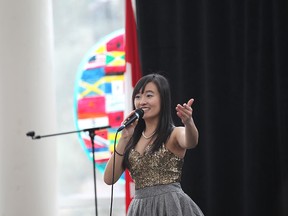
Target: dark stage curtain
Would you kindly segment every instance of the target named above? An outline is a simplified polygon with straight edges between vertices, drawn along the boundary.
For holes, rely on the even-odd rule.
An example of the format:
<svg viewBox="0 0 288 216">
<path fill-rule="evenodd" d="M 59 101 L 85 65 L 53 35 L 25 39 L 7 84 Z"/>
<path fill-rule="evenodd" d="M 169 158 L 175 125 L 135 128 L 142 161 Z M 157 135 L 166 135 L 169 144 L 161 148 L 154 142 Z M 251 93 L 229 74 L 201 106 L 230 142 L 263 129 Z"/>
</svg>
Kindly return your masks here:
<svg viewBox="0 0 288 216">
<path fill-rule="evenodd" d="M 173 110 L 177 103 L 185 103 L 191 96 L 195 99 L 193 115 L 199 130 L 200 137 L 198 147 L 187 152 L 182 181 L 183 190 L 199 205 L 205 215 L 214 216 L 258 216 L 262 215 L 288 216 L 288 208 L 288 75 L 288 1 L 270 1 L 226 0 L 222 1 L 202 0 L 139 0 L 136 5 L 141 61 L 143 75 L 159 71 L 169 79 L 172 91 Z M 176 125 L 180 124 L 178 118 L 173 114 Z"/>
</svg>

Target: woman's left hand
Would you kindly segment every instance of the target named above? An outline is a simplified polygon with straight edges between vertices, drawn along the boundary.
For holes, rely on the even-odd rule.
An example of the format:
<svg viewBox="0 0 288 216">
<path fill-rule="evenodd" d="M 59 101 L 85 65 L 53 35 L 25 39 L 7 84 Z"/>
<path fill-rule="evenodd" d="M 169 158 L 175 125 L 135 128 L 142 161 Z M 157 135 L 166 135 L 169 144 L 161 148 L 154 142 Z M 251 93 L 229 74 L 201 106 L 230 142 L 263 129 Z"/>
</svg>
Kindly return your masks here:
<svg viewBox="0 0 288 216">
<path fill-rule="evenodd" d="M 177 115 L 181 120 L 184 125 L 185 125 L 190 122 L 193 122 L 192 118 L 192 114 L 193 110 L 192 107 L 191 107 L 194 101 L 194 99 L 190 99 L 188 102 L 183 104 L 184 105 L 177 104 L 176 108 L 177 114 Z"/>
</svg>

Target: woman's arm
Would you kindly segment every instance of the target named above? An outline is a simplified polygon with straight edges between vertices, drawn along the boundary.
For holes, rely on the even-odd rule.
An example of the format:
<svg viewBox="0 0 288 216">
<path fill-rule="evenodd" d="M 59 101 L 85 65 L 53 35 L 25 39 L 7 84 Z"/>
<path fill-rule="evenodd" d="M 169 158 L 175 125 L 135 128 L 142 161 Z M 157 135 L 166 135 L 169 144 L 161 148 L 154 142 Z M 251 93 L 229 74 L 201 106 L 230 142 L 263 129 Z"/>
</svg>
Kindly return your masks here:
<svg viewBox="0 0 288 216">
<path fill-rule="evenodd" d="M 137 125 L 138 121 L 137 119 L 136 121 L 131 124 L 127 127 L 125 127 L 122 131 L 122 133 L 117 146 L 116 148 L 116 152 L 113 153 L 110 158 L 106 166 L 104 173 L 104 182 L 109 185 L 113 184 L 118 181 L 124 171 L 122 164 L 123 164 L 124 156 L 124 152 L 127 145 L 134 132 L 135 126 Z M 114 177 L 114 182 L 112 182 L 113 176 L 113 172 L 114 156 L 115 158 Z M 132 115 L 136 112 L 132 111 L 129 115 L 124 122 Z M 118 152 L 119 154 L 116 153 Z"/>
<path fill-rule="evenodd" d="M 118 180 L 124 171 L 122 164 L 123 162 L 124 156 L 118 155 L 118 154 L 114 152 L 111 156 L 106 166 L 104 173 L 104 182 L 109 185 L 111 185 L 118 181 Z M 124 153 L 125 147 L 127 144 L 130 138 L 121 137 L 116 148 L 116 151 L 121 154 L 123 155 Z M 115 168 L 114 175 L 114 182 L 112 182 L 113 176 L 113 170 L 114 156 L 115 158 L 115 165 L 114 170 Z"/>
<path fill-rule="evenodd" d="M 187 149 L 196 147 L 198 143 L 198 139 L 199 135 L 198 130 L 196 126 L 192 117 L 192 113 L 193 111 L 192 107 L 191 107 L 194 101 L 194 99 L 190 99 L 188 102 L 183 104 L 183 106 L 179 104 L 177 105 L 176 109 L 178 117 L 181 119 L 185 127 L 178 127 L 176 133 L 176 138 L 178 143 L 181 148 Z"/>
</svg>

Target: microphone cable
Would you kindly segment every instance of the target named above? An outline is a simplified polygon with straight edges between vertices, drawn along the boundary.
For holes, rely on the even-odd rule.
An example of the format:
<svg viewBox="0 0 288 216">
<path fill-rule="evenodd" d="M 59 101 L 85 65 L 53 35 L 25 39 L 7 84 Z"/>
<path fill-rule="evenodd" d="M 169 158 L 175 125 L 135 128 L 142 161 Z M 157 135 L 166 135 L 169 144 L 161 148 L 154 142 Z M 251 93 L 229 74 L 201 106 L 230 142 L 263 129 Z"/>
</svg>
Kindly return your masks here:
<svg viewBox="0 0 288 216">
<path fill-rule="evenodd" d="M 115 136 L 113 148 L 113 157 L 112 172 L 112 181 L 111 190 L 110 211 L 110 216 L 112 216 L 113 205 L 114 187 L 115 171 L 115 165 L 116 161 L 115 163 L 116 157 L 116 144 L 117 136 L 119 131 L 117 131 Z"/>
</svg>

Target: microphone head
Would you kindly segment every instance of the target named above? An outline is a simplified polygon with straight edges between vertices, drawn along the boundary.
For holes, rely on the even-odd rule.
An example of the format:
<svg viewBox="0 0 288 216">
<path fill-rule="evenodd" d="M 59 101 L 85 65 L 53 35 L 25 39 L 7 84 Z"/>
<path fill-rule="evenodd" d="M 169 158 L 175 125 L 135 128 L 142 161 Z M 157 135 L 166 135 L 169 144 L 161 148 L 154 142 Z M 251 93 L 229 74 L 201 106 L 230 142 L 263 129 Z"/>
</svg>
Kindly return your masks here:
<svg viewBox="0 0 288 216">
<path fill-rule="evenodd" d="M 138 109 L 136 109 L 135 112 L 136 113 L 139 115 L 139 119 L 143 117 L 144 115 L 144 110 L 140 108 Z"/>
</svg>

